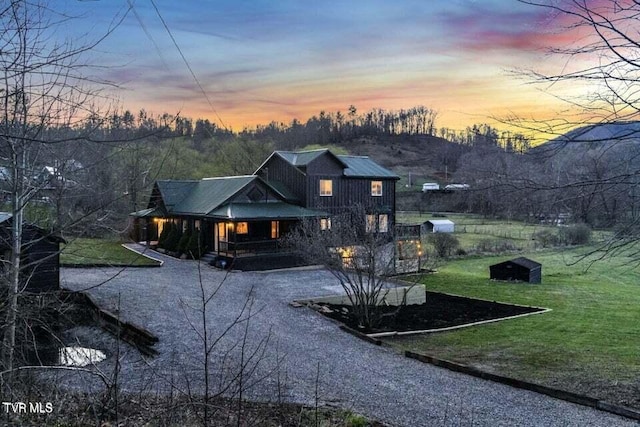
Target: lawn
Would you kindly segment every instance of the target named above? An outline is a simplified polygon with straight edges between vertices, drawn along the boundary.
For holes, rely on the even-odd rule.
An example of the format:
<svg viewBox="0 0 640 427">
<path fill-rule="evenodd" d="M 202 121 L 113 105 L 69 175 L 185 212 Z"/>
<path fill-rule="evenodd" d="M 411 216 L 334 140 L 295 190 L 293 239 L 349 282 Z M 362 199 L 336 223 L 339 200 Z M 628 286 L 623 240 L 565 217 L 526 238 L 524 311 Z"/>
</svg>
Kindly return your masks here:
<svg viewBox="0 0 640 427">
<path fill-rule="evenodd" d="M 522 222 L 523 221 L 485 218 L 479 215 L 468 214 L 448 213 L 444 216 L 436 217 L 430 214 L 421 215 L 416 212 L 397 212 L 397 223 L 418 224 L 431 219 L 449 219 L 455 223 L 455 231 L 454 235 L 460 243 L 460 247 L 467 252 L 503 252 L 507 250 L 536 250 L 541 244 L 534 239 L 536 233 L 546 229 L 556 234 L 561 228 L 557 226 Z M 603 230 L 594 230 L 591 237 L 593 242 L 600 242 L 610 237 L 611 233 Z"/>
<path fill-rule="evenodd" d="M 144 266 L 157 265 L 158 263 L 146 257 L 137 254 L 121 246 L 121 242 L 113 240 L 82 238 L 76 238 L 63 245 L 60 259 L 62 265 L 69 264 L 91 265 L 118 266 L 132 265 L 133 266 Z"/>
<path fill-rule="evenodd" d="M 504 302 L 552 308 L 552 312 L 444 333 L 388 340 L 394 346 L 470 365 L 493 372 L 585 394 L 629 406 L 640 407 L 640 273 L 623 255 L 593 264 L 587 270 L 588 262 L 569 265 L 584 249 L 538 251 L 524 255 L 543 263 L 543 283 L 536 285 L 488 281 L 488 266 L 510 257 L 481 257 L 458 260 L 447 263 L 436 273 L 424 276 L 422 280 L 427 289 Z"/>
</svg>

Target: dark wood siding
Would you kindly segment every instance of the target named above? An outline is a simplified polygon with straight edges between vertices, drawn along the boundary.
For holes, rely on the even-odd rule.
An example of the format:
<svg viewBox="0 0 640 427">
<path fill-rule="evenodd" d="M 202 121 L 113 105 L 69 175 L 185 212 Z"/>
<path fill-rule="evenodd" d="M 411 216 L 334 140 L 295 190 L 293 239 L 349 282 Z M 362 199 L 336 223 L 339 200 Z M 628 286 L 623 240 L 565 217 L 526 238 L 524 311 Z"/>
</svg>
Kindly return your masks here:
<svg viewBox="0 0 640 427">
<path fill-rule="evenodd" d="M 55 237 L 49 237 L 44 230 L 25 224 L 23 228 L 23 242 L 21 254 L 21 262 L 20 277 L 26 291 L 38 293 L 59 290 L 60 283 L 59 278 L 59 239 Z M 11 242 L 11 221 L 6 221 L 0 226 L 2 258 L 6 261 L 10 258 Z"/>
<path fill-rule="evenodd" d="M 264 164 L 258 173 L 258 175 L 267 181 L 278 181 L 282 183 L 303 203 L 306 199 L 305 175 L 295 167 L 284 160 L 278 155 L 273 155 L 268 162 Z"/>
<path fill-rule="evenodd" d="M 309 176 L 317 175 L 321 175 L 334 176 L 332 175 L 342 176 L 344 167 L 342 163 L 332 155 L 327 152 L 319 156 L 307 165 L 306 172 Z"/>
<path fill-rule="evenodd" d="M 395 180 L 384 179 L 354 178 L 347 178 L 340 176 L 321 175 L 308 177 L 307 193 L 309 197 L 307 204 L 310 207 L 326 210 L 333 214 L 338 214 L 347 211 L 355 205 L 363 206 L 367 210 L 391 214 L 390 219 L 390 225 L 395 224 Z M 321 179 L 333 179 L 333 195 L 329 197 L 320 196 L 319 191 L 319 183 Z M 383 191 L 381 196 L 371 196 L 371 181 L 382 181 Z"/>
</svg>

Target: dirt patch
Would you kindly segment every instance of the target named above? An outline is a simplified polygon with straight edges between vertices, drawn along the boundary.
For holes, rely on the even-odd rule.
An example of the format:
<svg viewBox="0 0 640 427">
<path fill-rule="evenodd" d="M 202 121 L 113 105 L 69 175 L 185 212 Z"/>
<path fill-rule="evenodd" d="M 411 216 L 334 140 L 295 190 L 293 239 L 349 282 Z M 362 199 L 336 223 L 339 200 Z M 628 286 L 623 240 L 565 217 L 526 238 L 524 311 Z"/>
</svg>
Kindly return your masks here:
<svg viewBox="0 0 640 427">
<path fill-rule="evenodd" d="M 426 291 L 426 303 L 396 307 L 392 306 L 380 306 L 381 320 L 375 329 L 363 328 L 358 322 L 350 305 L 322 303 L 317 303 L 318 306 L 322 307 L 319 311 L 326 316 L 339 321 L 351 328 L 364 333 L 373 333 L 397 331 L 402 332 L 445 328 L 478 322 L 543 311 L 543 309 L 531 307 L 513 305 Z"/>
</svg>

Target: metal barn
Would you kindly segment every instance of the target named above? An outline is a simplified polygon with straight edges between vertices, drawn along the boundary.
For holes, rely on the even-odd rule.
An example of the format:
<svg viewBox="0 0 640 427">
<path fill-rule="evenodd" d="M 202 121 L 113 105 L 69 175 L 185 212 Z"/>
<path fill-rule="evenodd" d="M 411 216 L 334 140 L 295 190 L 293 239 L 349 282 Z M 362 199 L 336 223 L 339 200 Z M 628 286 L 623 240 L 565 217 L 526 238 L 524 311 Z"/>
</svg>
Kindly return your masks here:
<svg viewBox="0 0 640 427">
<path fill-rule="evenodd" d="M 429 220 L 424 223 L 425 229 L 426 227 L 427 232 L 434 233 L 439 233 L 437 232 L 446 233 L 453 233 L 454 231 L 455 225 L 453 221 L 445 219 L 439 220 Z"/>
</svg>

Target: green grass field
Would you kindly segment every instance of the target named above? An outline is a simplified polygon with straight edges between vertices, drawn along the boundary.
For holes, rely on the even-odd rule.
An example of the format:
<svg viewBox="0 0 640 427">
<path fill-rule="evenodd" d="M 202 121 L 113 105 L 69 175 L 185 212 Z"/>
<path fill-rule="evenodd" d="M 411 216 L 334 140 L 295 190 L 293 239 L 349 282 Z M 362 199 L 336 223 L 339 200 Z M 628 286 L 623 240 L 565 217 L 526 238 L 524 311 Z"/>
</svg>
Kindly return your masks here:
<svg viewBox="0 0 640 427">
<path fill-rule="evenodd" d="M 388 340 L 394 346 L 478 367 L 486 370 L 589 395 L 622 404 L 640 407 L 640 284 L 640 273 L 629 257 L 621 255 L 592 264 L 584 260 L 573 265 L 587 249 L 549 250 L 523 254 L 543 264 L 543 283 L 538 285 L 489 281 L 489 265 L 508 259 L 510 256 L 468 258 L 447 263 L 436 273 L 424 276 L 422 280 L 426 289 L 498 301 L 551 308 L 552 312 L 444 333 Z"/>
<path fill-rule="evenodd" d="M 71 239 L 68 244 L 63 245 L 61 255 L 61 264 L 71 264 L 94 265 L 102 265 L 106 266 L 115 265 L 121 266 L 126 265 L 138 266 L 157 265 L 158 263 L 143 256 L 137 254 L 121 246 L 121 242 L 114 240 L 95 239 L 83 238 Z"/>
<path fill-rule="evenodd" d="M 443 217 L 435 217 L 429 213 L 421 215 L 415 212 L 397 212 L 397 223 L 415 224 L 422 223 L 430 219 L 451 219 L 455 224 L 455 236 L 460 243 L 460 247 L 467 252 L 484 252 L 478 247 L 490 248 L 489 252 L 500 252 L 499 248 L 510 247 L 516 250 L 525 251 L 538 249 L 540 245 L 534 238 L 536 233 L 545 230 L 555 233 L 560 229 L 556 226 L 536 224 L 513 220 L 512 221 L 484 218 L 478 215 L 450 213 Z M 601 242 L 610 236 L 610 232 L 595 229 L 592 233 L 592 242 Z"/>
</svg>

